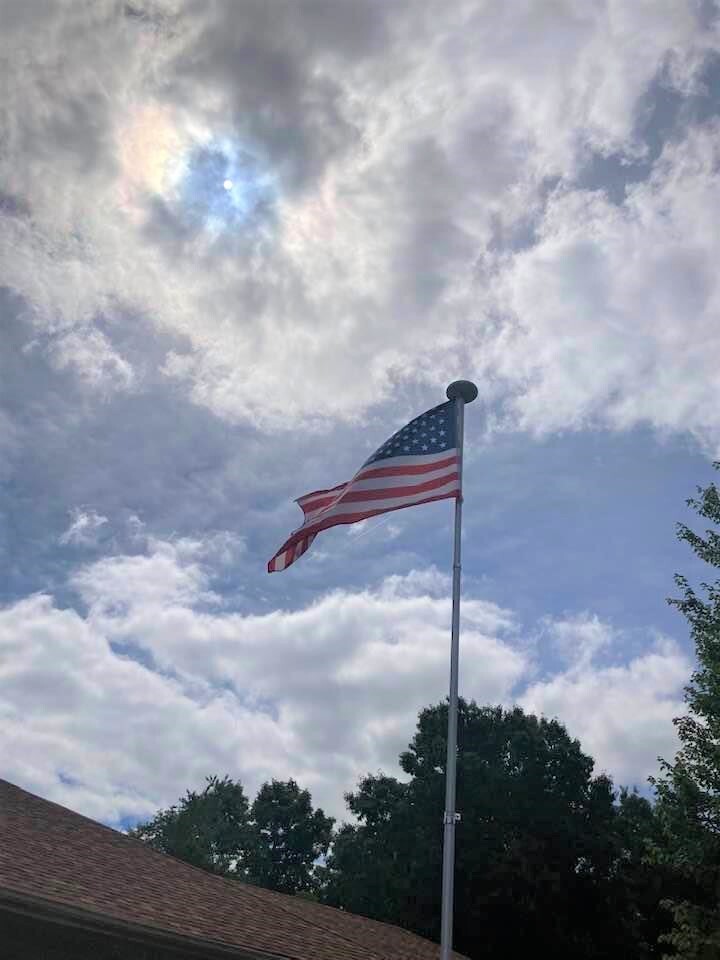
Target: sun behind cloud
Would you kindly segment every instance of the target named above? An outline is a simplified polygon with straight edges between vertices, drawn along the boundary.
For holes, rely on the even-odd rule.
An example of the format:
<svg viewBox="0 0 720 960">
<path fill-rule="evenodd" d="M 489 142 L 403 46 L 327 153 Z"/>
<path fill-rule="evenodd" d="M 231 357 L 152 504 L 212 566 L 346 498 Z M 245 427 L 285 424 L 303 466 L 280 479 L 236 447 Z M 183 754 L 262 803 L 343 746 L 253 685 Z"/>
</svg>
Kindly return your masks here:
<svg viewBox="0 0 720 960">
<path fill-rule="evenodd" d="M 158 202 L 168 209 L 179 223 L 195 231 L 206 230 L 214 237 L 224 231 L 248 227 L 264 217 L 273 206 L 277 190 L 274 176 L 250 148 L 232 131 L 215 132 L 180 115 L 169 106 L 158 103 L 149 103 L 132 110 L 117 132 L 120 177 L 118 182 L 119 206 L 139 226 L 147 220 L 149 207 Z"/>
</svg>

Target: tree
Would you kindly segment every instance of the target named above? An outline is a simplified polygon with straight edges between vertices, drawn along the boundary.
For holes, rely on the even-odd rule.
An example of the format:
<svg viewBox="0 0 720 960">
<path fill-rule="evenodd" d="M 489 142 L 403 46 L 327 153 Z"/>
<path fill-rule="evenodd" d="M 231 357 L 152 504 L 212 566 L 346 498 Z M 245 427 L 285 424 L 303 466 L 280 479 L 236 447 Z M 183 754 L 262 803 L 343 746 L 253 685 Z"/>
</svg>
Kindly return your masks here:
<svg viewBox="0 0 720 960">
<path fill-rule="evenodd" d="M 207 778 L 207 785 L 202 792 L 189 791 L 176 805 L 160 811 L 149 821 L 140 824 L 130 831 L 130 835 L 149 844 L 155 849 L 212 872 L 220 874 L 238 873 L 242 868 L 242 862 L 254 840 L 249 822 L 249 804 L 240 782 L 233 782 L 227 775 L 222 780 L 215 776 Z"/>
<path fill-rule="evenodd" d="M 159 850 L 212 872 L 227 875 L 286 893 L 309 892 L 316 886 L 314 862 L 328 851 L 334 820 L 325 816 L 321 809 L 313 810 L 310 793 L 300 789 L 295 781 L 264 783 L 251 807 L 239 782 L 214 776 L 207 779 L 207 786 L 200 792 L 188 791 L 178 804 L 157 813 L 150 821 L 138 825 L 130 834 Z"/>
<path fill-rule="evenodd" d="M 639 956 L 661 957 L 664 953 L 663 942 L 671 927 L 671 919 L 663 904 L 666 899 L 679 893 L 682 889 L 683 880 L 670 864 L 659 864 L 647 852 L 659 848 L 664 844 L 663 827 L 655 806 L 648 799 L 622 788 L 616 808 L 616 853 L 614 870 L 620 895 L 630 906 L 628 917 L 632 942 L 645 945 Z"/>
<path fill-rule="evenodd" d="M 284 893 L 307 892 L 316 888 L 315 862 L 327 852 L 332 836 L 334 819 L 325 816 L 322 809 L 313 810 L 309 791 L 300 789 L 295 781 L 291 779 L 285 782 L 275 780 L 262 786 L 252 806 L 251 815 L 255 841 L 245 861 L 246 880 Z"/>
<path fill-rule="evenodd" d="M 587 958 L 652 956 L 653 918 L 658 912 L 657 902 L 645 905 L 632 900 L 630 879 L 641 866 L 642 846 L 635 838 L 653 817 L 649 803 L 626 793 L 616 805 L 610 780 L 592 776 L 593 762 L 557 721 L 533 718 L 518 708 L 509 711 L 460 701 L 457 804 L 463 818 L 457 828 L 455 926 L 455 947 L 474 958 L 510 955 Z M 447 705 L 440 704 L 421 711 L 414 740 L 399 760 L 408 782 L 381 775 L 366 777 L 346 799 L 358 822 L 340 828 L 328 860 L 324 896 L 329 903 L 382 920 L 392 921 L 436 940 L 439 935 L 442 822 L 445 764 Z"/>
<path fill-rule="evenodd" d="M 685 881 L 683 895 L 666 901 L 674 920 L 673 928 L 666 940 L 683 960 L 703 960 L 720 956 L 720 582 L 702 583 L 698 594 L 682 575 L 675 578 L 682 597 L 669 600 L 687 619 L 696 649 L 698 665 L 686 690 L 685 698 L 689 713 L 675 721 L 681 744 L 673 763 L 663 762 L 661 777 L 656 780 L 657 810 L 663 826 L 663 841 L 653 847 L 655 863 L 669 865 L 680 871 Z M 689 544 L 695 555 L 713 567 L 720 568 L 720 533 L 708 528 L 703 537 L 683 524 L 678 524 L 678 539 Z M 720 497 L 716 484 L 712 483 L 687 502 L 698 515 L 714 524 L 720 524 Z"/>
<path fill-rule="evenodd" d="M 323 876 L 322 899 L 328 903 L 368 917 L 404 926 L 420 934 L 424 930 L 407 908 L 411 886 L 420 869 L 422 858 L 417 856 L 416 846 L 422 843 L 422 837 L 412 831 L 420 825 L 410 808 L 411 801 L 409 787 L 391 776 L 367 776 L 359 783 L 357 792 L 345 795 L 350 810 L 360 822 L 360 826 L 343 824 L 336 834 Z M 439 868 L 435 860 L 435 847 L 425 848 L 425 858 Z M 432 885 L 421 889 L 433 890 Z M 439 874 L 433 879 L 436 886 Z"/>
</svg>

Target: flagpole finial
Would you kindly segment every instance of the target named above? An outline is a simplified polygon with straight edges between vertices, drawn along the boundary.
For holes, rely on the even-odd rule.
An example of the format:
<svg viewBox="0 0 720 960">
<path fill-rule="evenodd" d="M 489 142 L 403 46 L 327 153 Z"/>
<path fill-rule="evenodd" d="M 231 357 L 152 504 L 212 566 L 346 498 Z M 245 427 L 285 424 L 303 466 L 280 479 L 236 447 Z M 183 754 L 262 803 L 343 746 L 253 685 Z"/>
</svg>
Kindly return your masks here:
<svg viewBox="0 0 720 960">
<path fill-rule="evenodd" d="M 478 389 L 476 385 L 470 381 L 466 380 L 459 380 L 453 382 L 447 387 L 446 392 L 448 399 L 452 400 L 458 398 L 462 399 L 466 404 L 470 403 L 476 399 L 478 395 Z"/>
</svg>

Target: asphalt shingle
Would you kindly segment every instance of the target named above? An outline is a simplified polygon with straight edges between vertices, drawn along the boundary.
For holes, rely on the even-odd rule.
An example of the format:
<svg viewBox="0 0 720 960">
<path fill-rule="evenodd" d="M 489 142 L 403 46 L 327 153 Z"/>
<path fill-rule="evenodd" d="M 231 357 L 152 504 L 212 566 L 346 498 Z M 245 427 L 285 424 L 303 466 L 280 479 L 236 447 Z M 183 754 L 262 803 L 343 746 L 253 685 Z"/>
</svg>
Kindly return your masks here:
<svg viewBox="0 0 720 960">
<path fill-rule="evenodd" d="M 290 960 L 436 960 L 440 947 L 399 928 L 314 903 L 212 875 L 151 849 L 141 842 L 0 779 L 0 890 L 76 910 L 80 909 L 99 919 L 137 925 L 170 935 L 188 937 L 229 948 L 261 952 Z"/>
</svg>

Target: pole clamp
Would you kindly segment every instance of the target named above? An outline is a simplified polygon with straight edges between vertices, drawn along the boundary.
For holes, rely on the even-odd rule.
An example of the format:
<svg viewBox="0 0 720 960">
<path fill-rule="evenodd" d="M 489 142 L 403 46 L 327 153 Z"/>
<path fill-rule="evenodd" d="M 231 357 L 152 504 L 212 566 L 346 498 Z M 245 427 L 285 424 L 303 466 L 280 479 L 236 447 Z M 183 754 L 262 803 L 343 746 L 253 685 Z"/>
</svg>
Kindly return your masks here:
<svg viewBox="0 0 720 960">
<path fill-rule="evenodd" d="M 453 813 L 449 812 L 444 813 L 443 821 L 444 825 L 453 825 L 457 823 L 461 822 L 461 814 L 457 812 Z"/>
</svg>

